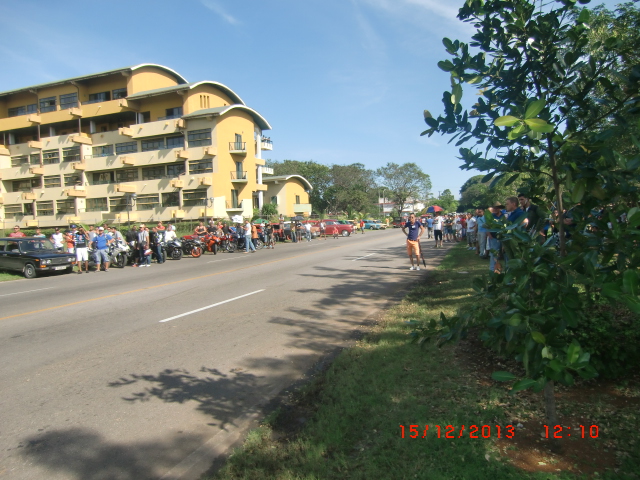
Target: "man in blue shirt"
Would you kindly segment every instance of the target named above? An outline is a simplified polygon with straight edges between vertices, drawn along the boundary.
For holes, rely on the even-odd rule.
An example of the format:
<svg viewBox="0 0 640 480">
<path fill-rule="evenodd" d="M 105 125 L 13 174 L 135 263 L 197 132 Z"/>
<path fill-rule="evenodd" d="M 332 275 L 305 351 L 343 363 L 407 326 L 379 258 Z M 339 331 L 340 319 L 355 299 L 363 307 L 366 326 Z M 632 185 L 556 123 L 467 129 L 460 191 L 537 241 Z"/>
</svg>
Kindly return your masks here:
<svg viewBox="0 0 640 480">
<path fill-rule="evenodd" d="M 113 240 L 110 234 L 105 234 L 104 227 L 99 227 L 97 235 L 94 237 L 93 241 L 96 251 L 96 258 L 97 270 L 95 270 L 100 272 L 101 264 L 104 264 L 104 271 L 107 272 L 110 264 L 109 259 L 108 247 L 112 242 Z"/>
<path fill-rule="evenodd" d="M 433 225 L 434 221 L 432 217 L 430 216 L 426 218 L 427 230 L 428 239 L 431 239 L 433 236 Z"/>
<path fill-rule="evenodd" d="M 424 233 L 424 228 L 420 222 L 416 218 L 414 213 L 411 213 L 407 222 L 402 227 L 402 231 L 407 237 L 407 250 L 411 263 L 410 270 L 420 270 L 419 263 L 420 247 L 419 242 L 420 236 Z M 413 258 L 415 256 L 416 264 L 415 267 Z"/>
<path fill-rule="evenodd" d="M 519 202 L 517 197 L 508 197 L 505 202 L 506 210 L 506 215 L 510 223 L 515 223 L 519 218 L 523 223 L 526 219 L 526 216 L 523 216 L 524 212 L 519 206 Z"/>
</svg>

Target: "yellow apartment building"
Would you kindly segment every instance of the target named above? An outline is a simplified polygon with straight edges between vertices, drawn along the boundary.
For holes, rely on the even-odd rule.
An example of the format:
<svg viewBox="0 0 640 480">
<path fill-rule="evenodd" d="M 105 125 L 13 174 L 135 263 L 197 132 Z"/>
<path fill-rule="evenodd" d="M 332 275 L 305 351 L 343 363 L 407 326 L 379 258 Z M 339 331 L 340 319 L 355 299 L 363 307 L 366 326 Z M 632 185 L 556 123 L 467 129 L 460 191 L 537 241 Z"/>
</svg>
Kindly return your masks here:
<svg viewBox="0 0 640 480">
<path fill-rule="evenodd" d="M 308 194 L 312 186 L 300 176 L 270 177 L 261 153 L 272 150 L 272 142 L 262 134 L 272 128 L 265 118 L 247 105 L 233 90 L 217 82 L 207 81 L 192 83 L 170 68 L 152 63 L 133 66 L 0 93 L 0 215 L 5 227 L 11 223 L 43 227 L 73 223 L 90 223 L 140 221 L 148 222 L 215 217 L 222 219 L 237 215 L 251 217 L 253 208 L 261 208 L 265 200 L 275 204 L 284 215 L 311 213 Z"/>
</svg>

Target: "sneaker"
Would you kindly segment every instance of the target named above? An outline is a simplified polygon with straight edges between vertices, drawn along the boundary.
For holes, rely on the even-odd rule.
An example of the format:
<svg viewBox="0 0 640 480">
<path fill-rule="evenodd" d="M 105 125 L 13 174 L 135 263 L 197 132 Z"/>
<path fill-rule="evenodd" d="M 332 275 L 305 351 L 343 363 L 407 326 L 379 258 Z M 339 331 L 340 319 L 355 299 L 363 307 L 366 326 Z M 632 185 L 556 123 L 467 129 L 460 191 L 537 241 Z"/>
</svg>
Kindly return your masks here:
<svg viewBox="0 0 640 480">
<path fill-rule="evenodd" d="M 419 271 L 420 269 L 420 267 L 419 266 L 415 266 L 417 267 L 414 269 Z"/>
<path fill-rule="evenodd" d="M 411 270 L 415 270 L 415 268 L 416 267 L 412 266 L 408 269 Z"/>
<path fill-rule="evenodd" d="M 138 264 L 133 264 L 132 267 L 138 267 Z"/>
</svg>

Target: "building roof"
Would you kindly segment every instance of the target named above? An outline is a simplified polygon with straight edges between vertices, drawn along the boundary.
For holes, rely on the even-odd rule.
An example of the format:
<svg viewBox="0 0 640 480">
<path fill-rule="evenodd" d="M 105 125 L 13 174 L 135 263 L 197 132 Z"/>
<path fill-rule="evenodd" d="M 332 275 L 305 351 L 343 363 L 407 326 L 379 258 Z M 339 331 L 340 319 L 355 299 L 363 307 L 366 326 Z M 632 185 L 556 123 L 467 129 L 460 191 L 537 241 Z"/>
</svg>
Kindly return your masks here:
<svg viewBox="0 0 640 480">
<path fill-rule="evenodd" d="M 3 92 L 0 92 L 0 96 L 5 96 L 25 91 L 34 90 L 61 85 L 75 81 L 79 81 L 86 80 L 128 71 L 132 72 L 138 69 L 146 67 L 155 67 L 173 75 L 179 84 L 188 84 L 187 80 L 171 68 L 156 64 L 147 63 L 120 68 L 92 74 L 75 77 L 26 87 Z"/>
<path fill-rule="evenodd" d="M 210 81 L 199 81 L 201 82 L 190 83 L 144 91 L 137 92 L 127 97 L 130 100 L 135 100 L 168 93 L 181 91 L 182 90 L 189 90 L 201 85 L 211 85 L 220 90 L 230 97 L 233 102 L 238 104 L 245 105 L 244 101 L 230 88 L 218 82 Z"/>
<path fill-rule="evenodd" d="M 281 181 L 287 181 L 292 178 L 298 179 L 302 183 L 308 187 L 308 190 L 312 190 L 313 188 L 309 181 L 304 177 L 300 175 L 283 175 L 279 176 L 263 176 L 262 183 L 267 183 Z"/>
<path fill-rule="evenodd" d="M 182 116 L 185 118 L 192 118 L 208 116 L 221 116 L 232 110 L 237 109 L 244 111 L 250 114 L 258 125 L 263 130 L 271 130 L 272 128 L 265 118 L 256 111 L 244 105 L 229 105 L 231 106 L 218 107 L 198 110 Z"/>
</svg>

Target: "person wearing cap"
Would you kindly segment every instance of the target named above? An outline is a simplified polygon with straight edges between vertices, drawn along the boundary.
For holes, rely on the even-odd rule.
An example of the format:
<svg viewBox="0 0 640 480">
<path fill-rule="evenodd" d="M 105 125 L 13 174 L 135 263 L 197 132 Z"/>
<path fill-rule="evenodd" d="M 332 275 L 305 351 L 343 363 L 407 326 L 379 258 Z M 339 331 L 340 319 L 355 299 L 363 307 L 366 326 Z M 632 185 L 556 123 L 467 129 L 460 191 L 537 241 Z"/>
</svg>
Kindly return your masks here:
<svg viewBox="0 0 640 480">
<path fill-rule="evenodd" d="M 64 239 L 63 235 L 60 231 L 59 227 L 55 227 L 55 232 L 51 235 L 50 239 L 53 244 L 54 248 L 61 251 L 62 250 L 64 245 L 63 244 Z"/>
<path fill-rule="evenodd" d="M 498 273 L 501 271 L 501 266 L 500 262 L 503 258 L 501 242 L 497 238 L 496 234 L 489 231 L 488 234 L 488 238 L 490 253 L 490 271 Z M 494 219 L 498 220 L 503 218 L 503 210 L 505 206 L 497 200 L 491 208 Z"/>
<path fill-rule="evenodd" d="M 95 271 L 100 271 L 101 265 L 104 265 L 104 271 L 108 273 L 110 261 L 108 250 L 108 246 L 113 242 L 113 238 L 109 234 L 105 233 L 105 229 L 102 226 L 98 228 L 98 232 L 93 241 L 95 249 L 96 260 L 97 270 Z"/>
</svg>

